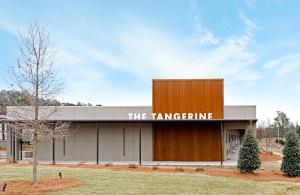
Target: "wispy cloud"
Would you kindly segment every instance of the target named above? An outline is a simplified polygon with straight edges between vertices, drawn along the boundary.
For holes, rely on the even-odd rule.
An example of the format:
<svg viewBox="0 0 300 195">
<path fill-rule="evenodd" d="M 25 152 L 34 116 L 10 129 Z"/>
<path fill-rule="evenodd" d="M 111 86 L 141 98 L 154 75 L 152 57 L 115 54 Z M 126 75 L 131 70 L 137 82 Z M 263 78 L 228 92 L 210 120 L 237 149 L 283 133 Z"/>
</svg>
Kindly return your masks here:
<svg viewBox="0 0 300 195">
<path fill-rule="evenodd" d="M 183 39 L 173 36 L 167 32 L 157 28 L 143 24 L 130 25 L 121 30 L 116 43 L 119 47 L 118 55 L 112 51 L 105 51 L 94 48 L 92 48 L 87 51 L 91 58 L 112 68 L 123 69 L 137 75 L 144 79 L 148 79 L 154 77 L 206 77 L 226 77 L 238 80 L 255 80 L 259 79 L 258 74 L 250 68 L 257 59 L 257 54 L 249 50 L 248 46 L 252 39 L 254 31 L 257 27 L 253 21 L 241 13 L 240 16 L 245 26 L 244 33 L 238 36 L 232 36 L 210 48 L 204 48 L 199 42 L 198 47 L 191 47 L 187 44 L 181 41 Z"/>
<path fill-rule="evenodd" d="M 281 60 L 280 65 L 281 63 L 281 67 L 278 68 L 276 72 L 277 72 L 277 74 L 281 76 L 291 72 L 299 68 L 300 64 L 300 54 L 291 54 L 284 56 Z"/>
<path fill-rule="evenodd" d="M 300 66 L 300 55 L 299 53 L 296 53 L 292 54 L 287 54 L 277 59 L 273 59 L 266 62 L 262 67 L 263 69 L 267 69 L 276 68 L 275 71 L 278 76 L 283 76 L 299 68 Z"/>
<path fill-rule="evenodd" d="M 276 67 L 280 62 L 280 60 L 278 59 L 274 60 L 270 60 L 265 63 L 262 67 L 264 68 L 262 69 L 268 69 Z"/>
<path fill-rule="evenodd" d="M 249 37 L 250 38 L 252 38 L 254 33 L 258 28 L 258 27 L 254 21 L 249 17 L 242 12 L 239 12 L 240 19 L 242 20 L 245 25 L 245 35 Z"/>
<path fill-rule="evenodd" d="M 195 26 L 195 27 L 198 32 L 198 34 L 196 38 L 194 38 L 194 41 L 199 44 L 217 44 L 219 43 L 219 39 L 210 31 L 204 26 L 200 19 L 199 10 L 199 8 L 196 0 L 190 0 L 188 3 L 188 8 L 189 6 L 190 10 Z"/>
<path fill-rule="evenodd" d="M 11 34 L 17 35 L 17 29 L 18 29 L 16 25 L 0 17 L 0 30 L 8 32 L 9 33 L 13 33 Z"/>
<path fill-rule="evenodd" d="M 75 53 L 64 49 L 61 53 L 63 64 L 85 74 L 87 78 L 100 80 L 103 77 L 98 67 L 97 72 L 100 73 L 95 73 L 94 67 L 87 63 L 95 62 L 113 69 L 125 70 L 143 79 L 150 79 L 154 77 L 185 77 L 189 78 L 202 77 L 225 77 L 238 80 L 255 80 L 260 79 L 258 75 L 251 67 L 256 61 L 258 56 L 247 47 L 252 40 L 253 35 L 258 26 L 247 16 L 241 12 L 239 14 L 240 18 L 244 25 L 244 33 L 230 36 L 226 38 L 222 41 L 201 22 L 197 2 L 192 0 L 189 5 L 192 17 L 195 24 L 195 28 L 198 32 L 199 36 L 197 44 L 192 46 L 182 40 L 190 39 L 192 37 L 181 37 L 175 36 L 167 30 L 148 25 L 144 21 L 140 23 L 132 23 L 122 26 L 117 31 L 117 36 L 112 38 L 111 43 L 118 46 L 118 53 L 115 48 L 107 47 L 100 48 L 88 42 L 83 49 L 80 43 L 77 47 L 76 42 L 72 40 L 74 49 L 81 49 Z M 210 44 L 209 49 L 204 45 Z"/>
<path fill-rule="evenodd" d="M 19 35 L 18 34 L 18 30 L 20 30 L 20 26 L 14 23 L 13 20 L 9 19 L 10 18 L 10 14 L 9 13 L 5 8 L 0 6 L 0 30 L 4 31 L 8 33 L 10 33 L 15 36 Z"/>
</svg>

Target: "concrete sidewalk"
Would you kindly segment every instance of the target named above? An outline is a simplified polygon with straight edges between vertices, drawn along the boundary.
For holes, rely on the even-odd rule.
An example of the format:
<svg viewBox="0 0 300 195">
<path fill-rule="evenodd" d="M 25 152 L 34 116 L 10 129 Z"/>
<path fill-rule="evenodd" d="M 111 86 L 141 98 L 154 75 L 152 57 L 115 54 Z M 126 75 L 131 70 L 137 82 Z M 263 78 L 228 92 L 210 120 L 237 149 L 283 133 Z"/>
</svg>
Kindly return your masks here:
<svg viewBox="0 0 300 195">
<path fill-rule="evenodd" d="M 142 165 L 147 166 L 153 166 L 157 165 L 162 166 L 221 166 L 221 162 L 219 161 L 142 161 Z M 115 165 L 125 165 L 134 164 L 138 165 L 140 163 L 137 161 L 99 161 L 99 164 L 102 164 L 111 163 Z M 88 161 L 84 162 L 80 161 L 56 161 L 56 164 L 76 165 L 81 164 L 96 164 L 96 161 Z M 223 166 L 235 166 L 237 165 L 237 161 L 233 160 L 227 160 L 223 162 Z M 52 161 L 39 161 L 39 164 L 52 164 Z M 33 161 L 30 159 L 25 159 L 27 160 L 17 161 L 20 163 L 27 163 Z"/>
</svg>

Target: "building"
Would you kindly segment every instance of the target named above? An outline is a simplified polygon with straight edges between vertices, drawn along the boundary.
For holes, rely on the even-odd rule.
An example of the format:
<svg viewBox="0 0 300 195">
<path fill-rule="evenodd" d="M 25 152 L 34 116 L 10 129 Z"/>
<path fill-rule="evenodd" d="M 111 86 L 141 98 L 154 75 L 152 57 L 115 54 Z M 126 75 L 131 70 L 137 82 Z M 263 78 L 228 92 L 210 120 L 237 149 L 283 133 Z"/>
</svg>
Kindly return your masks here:
<svg viewBox="0 0 300 195">
<path fill-rule="evenodd" d="M 77 130 L 72 135 L 61 140 L 50 140 L 39 143 L 37 158 L 41 161 L 68 161 L 93 162 L 97 163 L 104 162 L 123 162 L 142 163 L 160 161 L 207 161 L 222 162 L 230 158 L 230 154 L 236 150 L 246 129 L 251 125 L 254 127 L 256 122 L 256 106 L 224 106 L 224 94 L 223 79 L 197 79 L 183 80 L 153 80 L 152 93 L 152 106 L 121 106 L 117 107 L 101 106 L 74 107 L 68 106 L 56 107 L 57 111 L 46 120 L 55 121 L 69 121 L 78 126 Z M 17 138 L 8 131 L 7 154 L 7 160 L 21 160 L 23 154 L 22 149 L 23 140 Z M 18 120 L 10 116 L 17 112 L 22 112 L 20 107 L 7 107 L 8 121 Z M 49 112 L 53 107 L 44 107 L 43 112 Z M 27 120 L 33 119 L 31 116 L 26 116 Z"/>
<path fill-rule="evenodd" d="M 4 122 L 1 121 L 5 121 L 6 117 L 4 115 L 0 115 L 0 149 L 2 149 L 6 148 L 6 126 Z M 2 156 L 3 155 L 0 155 L 0 160 Z"/>
</svg>

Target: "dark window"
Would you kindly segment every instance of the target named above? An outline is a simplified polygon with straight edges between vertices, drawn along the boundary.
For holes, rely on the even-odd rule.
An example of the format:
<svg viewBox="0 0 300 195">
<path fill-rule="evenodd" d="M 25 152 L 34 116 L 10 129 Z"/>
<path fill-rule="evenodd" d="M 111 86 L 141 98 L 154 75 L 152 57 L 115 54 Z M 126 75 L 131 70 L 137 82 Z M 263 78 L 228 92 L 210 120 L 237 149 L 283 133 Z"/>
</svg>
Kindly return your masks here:
<svg viewBox="0 0 300 195">
<path fill-rule="evenodd" d="M 0 140 L 6 140 L 6 136 L 5 125 L 4 123 L 0 123 Z"/>
</svg>

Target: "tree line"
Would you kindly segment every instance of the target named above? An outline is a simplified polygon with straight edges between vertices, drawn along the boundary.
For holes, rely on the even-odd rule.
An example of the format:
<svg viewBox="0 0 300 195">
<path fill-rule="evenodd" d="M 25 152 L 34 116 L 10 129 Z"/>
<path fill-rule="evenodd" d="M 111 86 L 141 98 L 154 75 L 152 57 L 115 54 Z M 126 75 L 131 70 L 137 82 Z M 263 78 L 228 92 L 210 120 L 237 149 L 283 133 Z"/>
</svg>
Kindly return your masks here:
<svg viewBox="0 0 300 195">
<path fill-rule="evenodd" d="M 20 105 L 25 106 L 32 106 L 31 102 L 30 93 L 25 90 L 21 91 L 17 90 L 1 90 L 0 93 L 0 115 L 5 115 L 6 113 L 6 106 L 16 106 Z M 39 105 L 44 106 L 94 106 L 90 103 L 77 102 L 76 104 L 68 102 L 60 102 L 59 100 L 50 98 L 39 98 Z M 97 105 L 95 106 L 99 106 L 101 105 Z"/>
<path fill-rule="evenodd" d="M 285 112 L 281 111 L 276 111 L 276 116 L 273 123 L 270 122 L 270 120 L 264 121 L 266 120 L 261 120 L 257 122 L 257 126 L 256 133 L 257 138 L 279 138 L 279 142 L 280 140 L 284 142 L 286 140 L 287 134 L 290 130 L 294 130 L 300 137 L 300 126 L 298 122 L 294 122 L 289 118 Z"/>
</svg>

